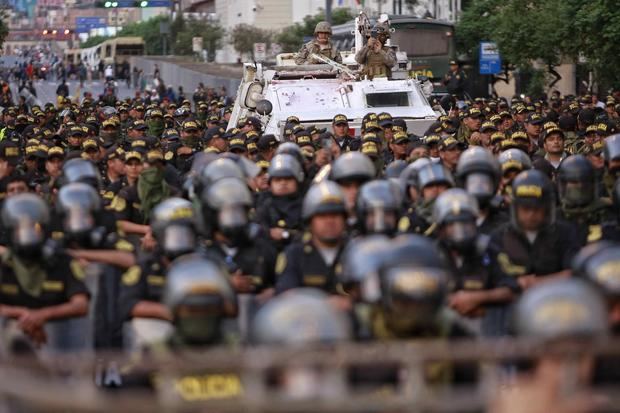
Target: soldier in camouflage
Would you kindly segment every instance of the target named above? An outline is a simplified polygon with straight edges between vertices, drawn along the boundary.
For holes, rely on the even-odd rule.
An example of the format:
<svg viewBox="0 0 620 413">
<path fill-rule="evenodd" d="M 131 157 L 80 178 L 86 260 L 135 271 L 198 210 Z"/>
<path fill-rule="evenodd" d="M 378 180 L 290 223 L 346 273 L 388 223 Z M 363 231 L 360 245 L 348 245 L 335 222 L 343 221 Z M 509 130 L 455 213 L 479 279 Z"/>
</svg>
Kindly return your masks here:
<svg viewBox="0 0 620 413">
<path fill-rule="evenodd" d="M 311 54 L 318 54 L 335 61 L 338 63 L 342 63 L 342 59 L 339 52 L 335 46 L 329 41 L 332 34 L 330 23 L 323 21 L 317 24 L 314 31 L 315 39 L 303 45 L 295 58 L 295 62 L 297 65 L 308 64 L 322 64 L 323 62 L 313 58 Z"/>
</svg>

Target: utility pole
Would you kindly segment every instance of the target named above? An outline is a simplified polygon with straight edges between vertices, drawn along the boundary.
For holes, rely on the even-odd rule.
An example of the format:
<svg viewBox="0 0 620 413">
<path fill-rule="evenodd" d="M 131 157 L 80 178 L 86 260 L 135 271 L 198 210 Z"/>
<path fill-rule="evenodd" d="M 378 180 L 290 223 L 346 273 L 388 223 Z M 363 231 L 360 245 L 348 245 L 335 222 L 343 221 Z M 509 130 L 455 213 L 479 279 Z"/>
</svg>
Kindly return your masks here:
<svg viewBox="0 0 620 413">
<path fill-rule="evenodd" d="M 332 0 L 326 0 L 325 9 L 325 14 L 326 20 L 330 25 L 332 22 Z"/>
</svg>

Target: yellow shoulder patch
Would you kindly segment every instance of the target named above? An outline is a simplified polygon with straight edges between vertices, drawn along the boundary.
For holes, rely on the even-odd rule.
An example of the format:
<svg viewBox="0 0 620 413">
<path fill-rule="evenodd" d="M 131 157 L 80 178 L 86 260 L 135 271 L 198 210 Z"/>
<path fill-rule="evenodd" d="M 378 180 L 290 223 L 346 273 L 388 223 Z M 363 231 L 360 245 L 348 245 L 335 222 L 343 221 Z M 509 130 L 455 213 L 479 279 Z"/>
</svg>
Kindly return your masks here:
<svg viewBox="0 0 620 413">
<path fill-rule="evenodd" d="M 166 161 L 170 161 L 174 156 L 174 153 L 171 151 L 169 151 L 165 153 L 164 158 Z"/>
<path fill-rule="evenodd" d="M 278 274 L 278 275 L 282 273 L 286 267 L 287 263 L 286 254 L 282 251 L 278 256 L 276 261 L 275 270 L 276 274 Z"/>
<path fill-rule="evenodd" d="M 132 286 L 136 284 L 140 279 L 141 274 L 141 270 L 140 266 L 135 265 L 131 267 L 123 274 L 122 279 L 122 283 L 127 286 Z"/>
<path fill-rule="evenodd" d="M 519 266 L 512 263 L 510 259 L 506 253 L 499 253 L 497 257 L 498 262 L 503 271 L 508 275 L 513 276 L 518 276 L 526 274 L 526 268 L 523 266 Z"/>
<path fill-rule="evenodd" d="M 602 237 L 602 226 L 600 225 L 590 225 L 587 240 L 588 243 L 599 241 Z"/>
<path fill-rule="evenodd" d="M 125 199 L 118 196 L 115 196 L 111 203 L 110 208 L 115 211 L 118 212 L 123 212 L 126 208 L 127 207 Z"/>
<path fill-rule="evenodd" d="M 78 261 L 74 259 L 75 260 L 71 260 L 70 265 L 70 269 L 72 273 L 75 278 L 81 281 L 85 279 L 85 271 Z"/>
<path fill-rule="evenodd" d="M 134 250 L 134 246 L 129 242 L 123 239 L 119 239 L 116 243 L 115 245 L 115 249 L 117 250 L 129 252 L 133 252 Z"/>
<path fill-rule="evenodd" d="M 398 228 L 399 232 L 403 232 L 403 233 L 408 231 L 410 227 L 410 220 L 407 216 L 403 216 L 399 221 L 398 224 Z"/>
</svg>

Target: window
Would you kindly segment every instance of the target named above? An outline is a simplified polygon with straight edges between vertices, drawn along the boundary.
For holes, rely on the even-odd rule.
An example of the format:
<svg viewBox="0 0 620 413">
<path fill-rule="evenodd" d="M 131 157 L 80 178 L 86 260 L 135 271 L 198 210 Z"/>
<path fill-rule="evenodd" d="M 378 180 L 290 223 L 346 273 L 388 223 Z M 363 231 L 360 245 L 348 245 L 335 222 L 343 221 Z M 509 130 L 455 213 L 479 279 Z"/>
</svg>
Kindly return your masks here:
<svg viewBox="0 0 620 413">
<path fill-rule="evenodd" d="M 376 93 L 366 94 L 367 107 L 405 107 L 410 106 L 408 92 L 387 92 L 385 93 Z"/>
<path fill-rule="evenodd" d="M 446 36 L 446 30 L 435 30 L 416 28 L 397 28 L 392 35 L 391 43 L 399 46 L 400 50 L 406 52 L 409 57 L 446 55 L 449 53 L 450 37 Z"/>
</svg>

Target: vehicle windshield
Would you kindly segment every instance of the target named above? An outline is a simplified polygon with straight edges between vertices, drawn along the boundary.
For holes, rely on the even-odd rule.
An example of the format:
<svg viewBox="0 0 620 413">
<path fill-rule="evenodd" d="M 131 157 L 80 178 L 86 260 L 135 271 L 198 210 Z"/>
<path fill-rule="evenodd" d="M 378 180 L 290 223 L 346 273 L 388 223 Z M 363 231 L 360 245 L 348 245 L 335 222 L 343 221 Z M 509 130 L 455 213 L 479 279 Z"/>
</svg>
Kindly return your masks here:
<svg viewBox="0 0 620 413">
<path fill-rule="evenodd" d="M 408 92 L 385 92 L 383 93 L 372 93 L 366 94 L 367 107 L 405 107 L 410 106 L 409 100 L 409 96 Z"/>
</svg>

